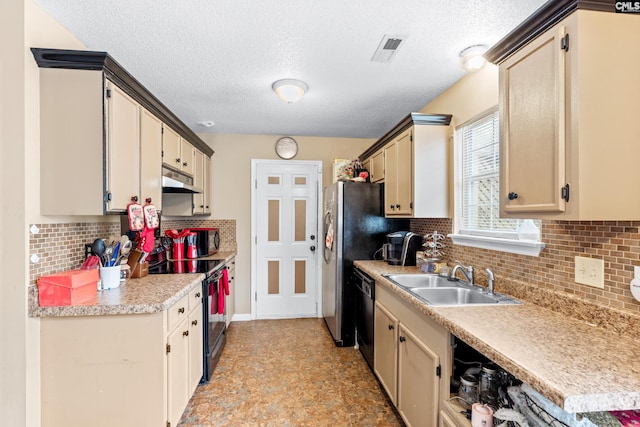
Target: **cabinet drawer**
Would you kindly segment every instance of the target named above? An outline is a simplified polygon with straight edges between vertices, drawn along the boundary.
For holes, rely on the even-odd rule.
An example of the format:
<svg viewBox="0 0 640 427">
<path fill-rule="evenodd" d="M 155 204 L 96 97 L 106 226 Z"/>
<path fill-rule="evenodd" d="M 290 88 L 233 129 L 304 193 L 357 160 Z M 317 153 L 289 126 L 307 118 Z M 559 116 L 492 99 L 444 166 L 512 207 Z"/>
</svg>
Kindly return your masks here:
<svg viewBox="0 0 640 427">
<path fill-rule="evenodd" d="M 185 295 L 176 303 L 168 309 L 168 331 L 173 330 L 176 325 L 183 319 L 187 317 L 188 313 L 189 299 L 189 295 Z"/>
<path fill-rule="evenodd" d="M 190 313 L 191 311 L 202 303 L 202 286 L 198 285 L 191 290 L 188 295 L 188 309 Z"/>
</svg>

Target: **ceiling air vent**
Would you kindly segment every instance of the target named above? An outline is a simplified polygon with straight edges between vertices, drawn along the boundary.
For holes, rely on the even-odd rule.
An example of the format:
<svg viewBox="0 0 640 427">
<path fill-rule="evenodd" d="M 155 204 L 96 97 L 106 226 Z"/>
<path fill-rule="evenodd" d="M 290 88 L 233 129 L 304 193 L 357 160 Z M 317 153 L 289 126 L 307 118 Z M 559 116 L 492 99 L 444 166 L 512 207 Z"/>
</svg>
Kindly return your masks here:
<svg viewBox="0 0 640 427">
<path fill-rule="evenodd" d="M 376 62 L 384 62 L 382 63 L 390 62 L 393 58 L 398 50 L 400 46 L 406 38 L 406 36 L 394 35 L 385 35 L 382 39 L 371 60 L 371 61 Z"/>
</svg>

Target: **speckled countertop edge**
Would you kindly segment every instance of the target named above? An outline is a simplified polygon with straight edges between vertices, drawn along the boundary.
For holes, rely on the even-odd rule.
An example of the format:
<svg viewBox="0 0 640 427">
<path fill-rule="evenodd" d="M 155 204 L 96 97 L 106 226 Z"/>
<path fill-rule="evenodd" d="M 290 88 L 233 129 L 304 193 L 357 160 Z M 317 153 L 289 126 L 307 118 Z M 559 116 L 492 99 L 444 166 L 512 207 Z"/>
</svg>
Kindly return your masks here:
<svg viewBox="0 0 640 427">
<path fill-rule="evenodd" d="M 169 274 L 149 275 L 145 277 L 136 279 L 129 279 L 119 287 L 114 289 L 97 291 L 96 296 L 77 305 L 49 307 L 42 307 L 38 305 L 38 292 L 37 285 L 31 285 L 28 290 L 29 302 L 29 317 L 62 317 L 133 314 L 153 313 L 162 311 L 170 307 L 195 287 L 201 284 L 205 276 L 202 272 L 191 274 Z M 228 262 L 237 254 L 232 251 L 224 251 L 206 258 Z"/>
<path fill-rule="evenodd" d="M 442 325 L 455 335 L 495 362 L 559 406 L 571 413 L 640 408 L 640 360 L 637 356 L 639 346 L 633 336 L 602 328 L 524 300 L 526 304 L 516 305 L 469 307 L 435 307 L 427 305 L 380 275 L 391 273 L 420 273 L 415 267 L 404 267 L 392 266 L 380 261 L 356 261 L 355 265 L 373 277 L 376 283 L 385 287 Z"/>
</svg>

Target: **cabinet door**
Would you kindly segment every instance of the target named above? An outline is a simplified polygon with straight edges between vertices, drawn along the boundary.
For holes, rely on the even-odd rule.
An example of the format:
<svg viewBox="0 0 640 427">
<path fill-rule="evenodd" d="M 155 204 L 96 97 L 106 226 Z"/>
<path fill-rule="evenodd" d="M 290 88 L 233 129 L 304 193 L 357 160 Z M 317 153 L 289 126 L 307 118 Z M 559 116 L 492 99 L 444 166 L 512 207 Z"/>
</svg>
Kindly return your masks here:
<svg viewBox="0 0 640 427">
<path fill-rule="evenodd" d="M 440 411 L 439 426 L 440 427 L 458 427 L 456 423 L 443 411 Z"/>
<path fill-rule="evenodd" d="M 397 172 L 398 163 L 397 148 L 395 143 L 392 143 L 384 148 L 385 168 L 385 184 L 384 189 L 385 211 L 385 215 L 394 215 L 396 212 L 396 207 L 398 195 L 398 181 L 397 177 L 398 171 Z"/>
<path fill-rule="evenodd" d="M 163 149 L 162 160 L 164 164 L 178 170 L 181 170 L 181 138 L 178 133 L 164 124 L 163 131 Z"/>
<path fill-rule="evenodd" d="M 180 150 L 181 154 L 181 170 L 185 173 L 192 176 L 194 175 L 195 167 L 195 148 L 188 142 L 181 138 L 181 146 Z"/>
<path fill-rule="evenodd" d="M 398 390 L 397 407 L 399 412 L 408 426 L 437 426 L 438 416 L 439 380 L 436 371 L 440 367 L 439 357 L 435 352 L 416 337 L 411 331 L 401 324 L 398 339 Z"/>
<path fill-rule="evenodd" d="M 235 303 L 234 299 L 235 285 L 235 275 L 236 273 L 235 266 L 236 262 L 234 256 L 227 265 L 229 269 L 228 272 L 230 294 L 225 300 L 226 322 L 228 328 L 235 313 Z"/>
<path fill-rule="evenodd" d="M 140 118 L 140 190 L 141 204 L 150 197 L 157 210 L 162 210 L 162 184 L 161 180 L 162 174 L 162 122 L 156 117 L 145 109 L 141 107 Z"/>
<path fill-rule="evenodd" d="M 108 196 L 107 201 L 107 212 L 124 212 L 132 197 L 136 196 L 140 197 L 139 156 L 140 145 L 139 116 L 139 104 L 111 82 L 107 82 L 106 86 L 107 122 L 107 172 L 106 183 Z M 83 197 L 79 193 L 77 197 Z"/>
<path fill-rule="evenodd" d="M 397 202 L 395 215 L 411 216 L 413 211 L 413 154 L 412 131 L 410 130 L 402 134 L 398 139 L 396 143 L 397 157 Z"/>
<path fill-rule="evenodd" d="M 204 155 L 204 175 L 203 192 L 204 198 L 204 214 L 211 214 L 211 157 Z"/>
<path fill-rule="evenodd" d="M 371 159 L 371 170 L 370 168 L 371 176 L 371 182 L 381 182 L 385 180 L 385 164 L 384 151 L 380 150 L 373 155 Z"/>
<path fill-rule="evenodd" d="M 172 426 L 177 426 L 181 416 L 187 404 L 190 397 L 189 354 L 189 329 L 188 316 L 184 318 L 169 335 L 167 342 L 171 349 L 167 354 L 167 397 L 168 419 Z"/>
<path fill-rule="evenodd" d="M 194 179 L 194 185 L 198 188 L 202 189 L 203 193 L 194 194 L 193 198 L 194 210 L 193 214 L 203 214 L 205 211 L 205 196 L 204 192 L 205 186 L 204 172 L 205 156 L 202 152 L 196 149 L 195 152 Z"/>
<path fill-rule="evenodd" d="M 202 304 L 198 304 L 191 312 L 189 316 L 189 360 L 189 391 L 188 395 L 191 396 L 201 380 L 203 371 L 203 335 L 202 312 Z"/>
<path fill-rule="evenodd" d="M 375 303 L 374 327 L 374 370 L 385 390 L 393 403 L 397 405 L 397 376 L 398 320 L 378 302 Z"/>
<path fill-rule="evenodd" d="M 565 203 L 560 194 L 565 182 L 565 53 L 560 47 L 565 28 L 559 25 L 546 32 L 500 65 L 500 180 L 501 213 L 513 217 L 520 213 L 561 212 L 565 210 Z"/>
</svg>

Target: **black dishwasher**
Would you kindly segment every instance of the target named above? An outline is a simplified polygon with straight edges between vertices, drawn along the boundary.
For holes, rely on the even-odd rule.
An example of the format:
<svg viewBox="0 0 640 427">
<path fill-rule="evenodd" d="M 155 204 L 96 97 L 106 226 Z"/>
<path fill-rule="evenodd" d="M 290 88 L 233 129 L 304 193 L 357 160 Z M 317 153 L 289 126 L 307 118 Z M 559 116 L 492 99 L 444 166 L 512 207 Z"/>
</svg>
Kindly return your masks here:
<svg viewBox="0 0 640 427">
<path fill-rule="evenodd" d="M 357 343 L 361 352 L 371 369 L 373 370 L 374 354 L 374 315 L 375 293 L 375 281 L 357 268 L 355 268 L 353 274 L 355 284 L 358 289 L 356 301 L 356 331 Z"/>
</svg>

